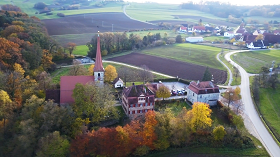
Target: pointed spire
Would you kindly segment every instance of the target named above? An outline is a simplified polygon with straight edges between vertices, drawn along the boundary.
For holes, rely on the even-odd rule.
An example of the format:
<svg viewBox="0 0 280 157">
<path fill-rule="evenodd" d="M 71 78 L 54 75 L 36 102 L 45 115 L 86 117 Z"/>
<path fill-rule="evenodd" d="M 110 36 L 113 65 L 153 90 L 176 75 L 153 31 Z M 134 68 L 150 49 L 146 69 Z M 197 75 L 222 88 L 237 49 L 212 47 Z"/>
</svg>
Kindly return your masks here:
<svg viewBox="0 0 280 157">
<path fill-rule="evenodd" d="M 104 72 L 104 68 L 103 67 L 101 53 L 100 47 L 100 43 L 99 30 L 98 32 L 97 43 L 96 56 L 95 61 L 94 72 Z"/>
</svg>

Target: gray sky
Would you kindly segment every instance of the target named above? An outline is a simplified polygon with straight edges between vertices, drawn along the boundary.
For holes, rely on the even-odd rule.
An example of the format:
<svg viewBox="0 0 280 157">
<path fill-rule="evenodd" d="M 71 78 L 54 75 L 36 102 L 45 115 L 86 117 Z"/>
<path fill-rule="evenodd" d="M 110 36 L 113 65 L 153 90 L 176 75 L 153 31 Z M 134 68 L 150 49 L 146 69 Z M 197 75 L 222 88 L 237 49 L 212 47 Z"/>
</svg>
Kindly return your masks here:
<svg viewBox="0 0 280 157">
<path fill-rule="evenodd" d="M 280 4 L 280 1 L 278 0 L 231 0 L 230 3 L 240 5 L 269 5 Z M 191 0 L 126 0 L 124 1 L 138 2 L 140 3 L 148 1 L 151 2 L 163 3 L 172 4 L 181 4 L 183 2 L 187 2 Z M 218 1 L 225 2 L 229 2 L 229 0 L 216 0 Z M 195 0 L 198 2 L 201 0 Z"/>
</svg>

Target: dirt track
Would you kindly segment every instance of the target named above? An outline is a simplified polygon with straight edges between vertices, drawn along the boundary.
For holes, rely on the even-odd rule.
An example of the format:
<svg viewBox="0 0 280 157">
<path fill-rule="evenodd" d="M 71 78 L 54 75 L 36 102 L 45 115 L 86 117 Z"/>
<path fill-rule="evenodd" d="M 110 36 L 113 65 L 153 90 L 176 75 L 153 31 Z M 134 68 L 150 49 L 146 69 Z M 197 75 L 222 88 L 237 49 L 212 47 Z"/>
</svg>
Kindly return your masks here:
<svg viewBox="0 0 280 157">
<path fill-rule="evenodd" d="M 122 56 L 114 58 L 108 59 L 109 60 L 126 63 L 129 64 L 137 66 L 145 65 L 149 67 L 151 70 L 169 75 L 189 80 L 201 80 L 205 71 L 206 67 L 189 63 L 168 59 L 153 56 L 137 53 L 133 53 L 131 54 Z M 213 74 L 215 83 L 223 83 L 226 81 L 227 77 L 227 72 L 221 70 L 210 68 L 209 69 L 212 75 Z"/>
<path fill-rule="evenodd" d="M 56 35 L 71 34 L 94 33 L 98 31 L 103 32 L 108 32 L 112 31 L 112 23 L 113 25 L 113 30 L 114 32 L 119 31 L 123 32 L 124 31 L 139 29 L 159 29 L 159 27 L 157 26 L 129 19 L 129 18 L 122 13 L 110 12 L 106 13 L 103 13 L 83 14 L 67 16 L 62 18 L 42 20 L 45 24 L 48 31 L 49 35 Z M 102 25 L 103 22 L 103 27 Z"/>
</svg>

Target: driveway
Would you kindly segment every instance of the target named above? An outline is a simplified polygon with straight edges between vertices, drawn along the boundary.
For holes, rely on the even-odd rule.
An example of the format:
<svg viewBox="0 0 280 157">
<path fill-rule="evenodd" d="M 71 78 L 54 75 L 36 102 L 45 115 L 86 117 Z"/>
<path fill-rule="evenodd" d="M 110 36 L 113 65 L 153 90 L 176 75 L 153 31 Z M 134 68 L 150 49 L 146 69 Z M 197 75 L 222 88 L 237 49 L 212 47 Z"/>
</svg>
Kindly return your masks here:
<svg viewBox="0 0 280 157">
<path fill-rule="evenodd" d="M 250 127 L 255 127 L 249 129 L 255 129 L 260 138 L 259 138 L 262 143 L 268 152 L 271 156 L 276 157 L 280 155 L 280 149 L 278 145 L 274 140 L 262 122 L 254 106 L 251 96 L 249 78 L 249 74 L 240 66 L 236 63 L 231 60 L 230 57 L 231 55 L 240 52 L 244 52 L 249 51 L 251 50 L 246 50 L 242 51 L 236 51 L 228 53 L 225 55 L 225 59 L 229 61 L 234 66 L 239 69 L 241 77 L 241 83 L 240 87 L 241 89 L 242 101 L 244 104 L 244 111 L 251 121 L 253 125 Z"/>
</svg>

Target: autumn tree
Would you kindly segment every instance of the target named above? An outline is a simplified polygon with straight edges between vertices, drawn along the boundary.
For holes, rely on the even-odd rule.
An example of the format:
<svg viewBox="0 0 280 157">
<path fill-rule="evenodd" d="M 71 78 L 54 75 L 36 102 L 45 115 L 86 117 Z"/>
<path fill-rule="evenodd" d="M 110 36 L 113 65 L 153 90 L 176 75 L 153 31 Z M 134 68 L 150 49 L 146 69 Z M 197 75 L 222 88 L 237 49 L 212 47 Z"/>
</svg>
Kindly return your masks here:
<svg viewBox="0 0 280 157">
<path fill-rule="evenodd" d="M 145 115 L 145 122 L 143 126 L 143 133 L 142 131 L 143 137 L 143 145 L 148 146 L 151 150 L 155 149 L 154 142 L 156 139 L 157 138 L 155 132 L 155 125 L 157 124 L 157 120 L 155 118 L 156 115 L 155 112 L 150 110 L 151 111 L 148 111 Z"/>
<path fill-rule="evenodd" d="M 203 75 L 202 81 L 211 81 L 212 80 L 212 76 L 210 72 L 208 67 L 207 67 Z"/>
<path fill-rule="evenodd" d="M 88 69 L 89 73 L 90 76 L 94 75 L 94 66 L 96 65 L 92 64 Z"/>
<path fill-rule="evenodd" d="M 50 75 L 50 74 L 45 71 L 41 72 L 37 77 L 37 79 L 39 84 L 38 85 L 39 89 L 46 91 L 44 90 L 49 89 L 50 89 L 52 85 L 52 79 Z"/>
<path fill-rule="evenodd" d="M 218 141 L 223 139 L 226 133 L 226 131 L 225 131 L 223 126 L 221 125 L 218 126 L 213 129 L 213 131 L 214 139 Z"/>
<path fill-rule="evenodd" d="M 56 68 L 55 63 L 52 62 L 53 57 L 51 53 L 47 50 L 43 50 L 43 54 L 41 60 L 41 64 L 42 66 L 45 71 L 54 71 L 55 69 Z M 54 69 L 53 67 L 54 65 Z"/>
<path fill-rule="evenodd" d="M 114 97 L 111 93 L 111 91 L 110 87 L 106 86 L 100 87 L 94 84 L 94 83 L 90 83 L 85 85 L 80 84 L 76 84 L 75 88 L 72 95 L 75 101 L 74 109 L 77 115 L 81 117 L 82 116 L 83 117 L 90 118 L 91 123 L 96 124 L 100 122 L 101 121 L 112 119 L 117 119 L 119 116 L 115 107 L 114 106 L 115 102 L 114 101 Z"/>
<path fill-rule="evenodd" d="M 5 131 L 6 120 L 10 118 L 13 112 L 14 107 L 10 98 L 7 92 L 3 90 L 0 90 L 0 120 L 4 119 L 4 133 Z"/>
<path fill-rule="evenodd" d="M 72 76 L 87 75 L 88 73 L 87 69 L 82 65 L 80 61 L 74 60 L 73 62 L 73 66 L 70 67 L 69 75 Z"/>
<path fill-rule="evenodd" d="M 76 44 L 71 42 L 68 42 L 66 47 L 69 52 L 69 53 L 71 57 L 72 53 L 76 48 Z"/>
<path fill-rule="evenodd" d="M 29 64 L 29 69 L 34 69 L 38 68 L 41 62 L 42 57 L 43 55 L 43 51 L 39 45 L 40 44 L 34 43 L 36 44 L 30 44 L 26 43 L 25 45 L 24 43 L 24 48 L 21 52 L 23 57 L 25 61 L 29 63 L 28 66 Z"/>
<path fill-rule="evenodd" d="M 209 107 L 209 105 L 205 103 L 197 102 L 196 102 L 191 106 L 193 107 L 192 110 L 190 110 L 188 114 L 191 114 L 190 123 L 190 125 L 194 132 L 195 131 L 202 130 L 208 127 L 211 127 L 212 123 L 212 120 L 210 116 L 212 111 Z"/>
<path fill-rule="evenodd" d="M 157 91 L 156 92 L 156 96 L 159 98 L 163 98 L 164 101 L 164 98 L 169 98 L 171 95 L 169 88 L 164 85 L 160 85 Z"/>
<path fill-rule="evenodd" d="M 260 34 L 255 38 L 256 42 L 258 40 L 263 40 L 264 38 L 265 37 L 261 34 Z"/>
<path fill-rule="evenodd" d="M 104 75 L 105 78 L 104 78 L 106 82 L 112 82 L 118 75 L 115 67 L 111 65 L 108 65 L 105 69 L 105 75 L 104 73 L 105 77 Z"/>
<path fill-rule="evenodd" d="M 235 88 L 237 89 L 228 88 L 224 93 L 223 97 L 228 100 L 228 108 L 229 106 L 232 102 L 240 99 L 240 88 L 238 87 Z"/>
</svg>

